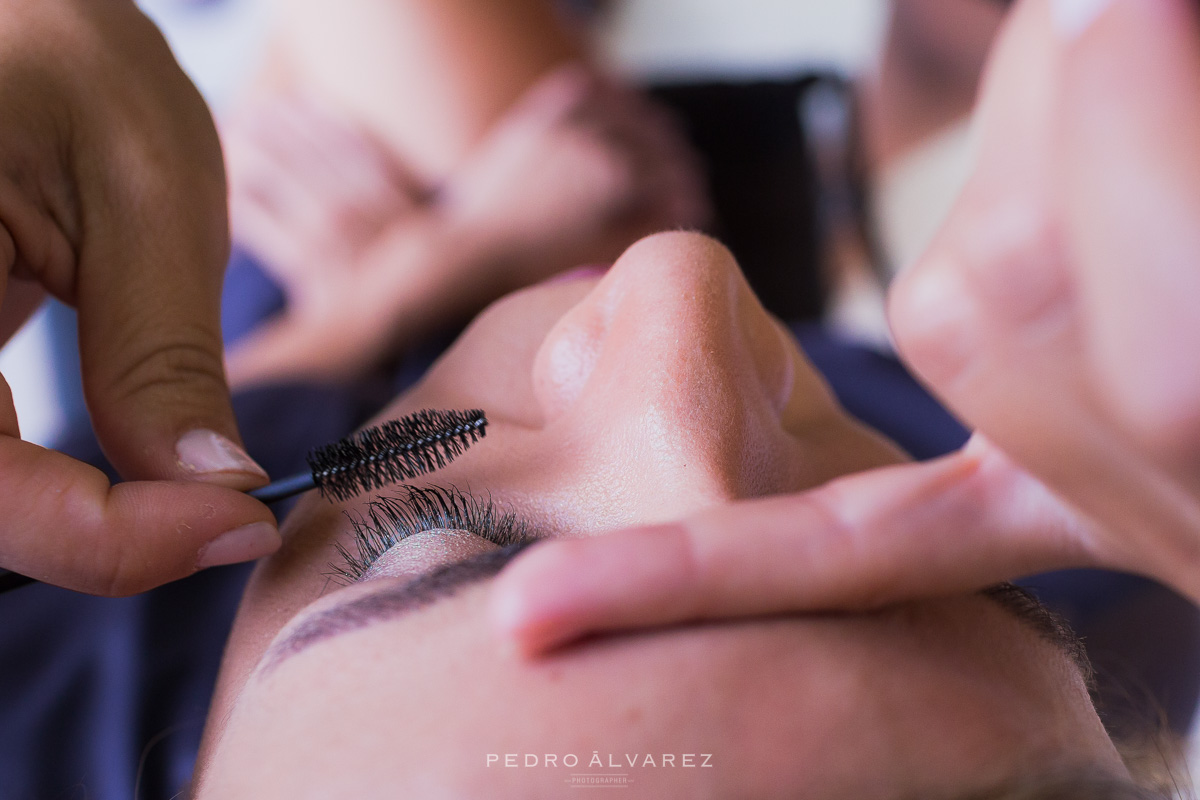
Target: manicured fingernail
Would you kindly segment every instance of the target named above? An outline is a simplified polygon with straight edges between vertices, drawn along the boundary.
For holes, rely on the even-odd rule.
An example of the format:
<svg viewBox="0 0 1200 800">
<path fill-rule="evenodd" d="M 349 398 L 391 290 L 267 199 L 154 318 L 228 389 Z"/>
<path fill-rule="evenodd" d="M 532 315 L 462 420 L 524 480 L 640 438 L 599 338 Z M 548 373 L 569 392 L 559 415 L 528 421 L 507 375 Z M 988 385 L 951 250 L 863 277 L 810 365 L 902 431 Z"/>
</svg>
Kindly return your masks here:
<svg viewBox="0 0 1200 800">
<path fill-rule="evenodd" d="M 1072 40 L 1082 35 L 1099 17 L 1113 0 L 1051 0 L 1051 9 L 1053 21 L 1056 29 L 1061 37 L 1068 40 Z"/>
<path fill-rule="evenodd" d="M 200 550 L 197 567 L 201 569 L 253 560 L 274 553 L 281 544 L 281 537 L 276 527 L 269 523 L 262 522 L 252 524 L 226 532 Z"/>
<path fill-rule="evenodd" d="M 198 476 L 220 473 L 242 473 L 267 478 L 267 473 L 243 450 L 231 440 L 212 430 L 198 429 L 183 435 L 177 442 L 176 451 L 179 465 L 186 471 Z"/>
</svg>

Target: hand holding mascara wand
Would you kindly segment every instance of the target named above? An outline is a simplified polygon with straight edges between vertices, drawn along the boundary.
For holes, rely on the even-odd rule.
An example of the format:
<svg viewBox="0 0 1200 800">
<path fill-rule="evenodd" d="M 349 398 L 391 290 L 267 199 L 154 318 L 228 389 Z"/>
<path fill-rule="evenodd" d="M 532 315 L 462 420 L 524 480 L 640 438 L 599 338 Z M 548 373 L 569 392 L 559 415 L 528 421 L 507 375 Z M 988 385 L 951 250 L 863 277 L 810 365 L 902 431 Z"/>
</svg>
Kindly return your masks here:
<svg viewBox="0 0 1200 800">
<path fill-rule="evenodd" d="M 344 501 L 364 492 L 403 482 L 444 467 L 486 434 L 487 420 L 483 410 L 455 411 L 423 410 L 403 418 L 365 429 L 339 441 L 313 450 L 306 457 L 310 469 L 247 493 L 265 503 L 275 503 L 316 487 L 329 500 Z M 20 574 L 0 569 L 0 594 L 38 581 Z"/>
</svg>

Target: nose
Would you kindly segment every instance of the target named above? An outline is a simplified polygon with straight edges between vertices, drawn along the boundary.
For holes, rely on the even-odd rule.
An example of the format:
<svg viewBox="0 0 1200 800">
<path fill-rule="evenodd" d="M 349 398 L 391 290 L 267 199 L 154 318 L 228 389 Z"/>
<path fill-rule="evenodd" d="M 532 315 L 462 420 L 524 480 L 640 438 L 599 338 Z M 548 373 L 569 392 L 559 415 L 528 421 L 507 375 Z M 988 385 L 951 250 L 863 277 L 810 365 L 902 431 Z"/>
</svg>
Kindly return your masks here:
<svg viewBox="0 0 1200 800">
<path fill-rule="evenodd" d="M 585 299 L 563 317 L 545 338 L 534 362 L 534 389 L 549 424 L 585 425 L 620 459 L 622 469 L 637 471 L 655 484 L 660 498 L 671 492 L 688 506 L 785 490 L 797 444 L 784 428 L 813 412 L 825 413 L 834 407 L 827 391 L 803 361 L 785 329 L 763 310 L 727 249 L 708 237 L 689 233 L 665 233 L 642 240 L 625 253 Z"/>
</svg>

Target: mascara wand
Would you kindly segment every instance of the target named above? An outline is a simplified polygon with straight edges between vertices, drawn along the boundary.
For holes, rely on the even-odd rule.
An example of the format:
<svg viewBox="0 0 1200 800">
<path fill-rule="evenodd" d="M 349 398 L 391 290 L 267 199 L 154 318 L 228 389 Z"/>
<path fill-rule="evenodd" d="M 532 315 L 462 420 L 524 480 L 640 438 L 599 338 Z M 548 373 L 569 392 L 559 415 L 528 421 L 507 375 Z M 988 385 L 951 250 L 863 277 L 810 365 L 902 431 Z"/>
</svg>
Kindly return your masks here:
<svg viewBox="0 0 1200 800">
<path fill-rule="evenodd" d="M 367 429 L 334 443 L 311 451 L 306 459 L 310 469 L 247 493 L 265 503 L 273 503 L 316 487 L 330 500 L 347 500 L 363 492 L 404 481 L 444 467 L 471 445 L 486 435 L 487 420 L 483 411 L 432 411 L 426 410 Z"/>
<path fill-rule="evenodd" d="M 265 503 L 274 503 L 316 487 L 327 499 L 341 501 L 386 485 L 403 482 L 446 466 L 471 445 L 486 436 L 487 418 L 482 410 L 456 411 L 423 410 L 403 418 L 365 429 L 339 441 L 310 451 L 306 459 L 310 469 L 247 493 Z M 38 581 L 32 578 L 0 568 L 0 594 Z"/>
</svg>

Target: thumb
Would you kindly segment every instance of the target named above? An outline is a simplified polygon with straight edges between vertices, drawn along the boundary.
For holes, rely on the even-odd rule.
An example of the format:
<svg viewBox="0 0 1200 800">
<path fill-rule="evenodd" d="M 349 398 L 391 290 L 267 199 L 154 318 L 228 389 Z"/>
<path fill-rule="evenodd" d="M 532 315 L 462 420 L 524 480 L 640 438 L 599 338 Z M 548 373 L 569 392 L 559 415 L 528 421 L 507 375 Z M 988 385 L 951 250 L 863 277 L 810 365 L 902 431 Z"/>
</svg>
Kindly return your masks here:
<svg viewBox="0 0 1200 800">
<path fill-rule="evenodd" d="M 0 493 L 5 499 L 5 513 L 0 521 L 0 565 L 37 580 L 83 592 L 112 596 L 133 594 L 191 574 L 200 569 L 257 558 L 278 549 L 279 536 L 269 510 L 251 497 L 219 487 L 175 482 L 130 482 L 111 487 L 101 471 L 56 452 L 20 440 L 8 383 L 0 375 Z"/>
<path fill-rule="evenodd" d="M 873 608 L 905 599 L 976 590 L 1012 578 L 1056 568 L 1094 564 L 1091 526 L 985 441 L 977 438 L 963 451 L 934 462 L 884 468 L 840 479 L 810 492 L 722 506 L 675 524 L 539 545 L 502 573 L 493 586 L 490 610 L 495 627 L 525 654 L 536 654 L 595 632 L 772 613 Z"/>
<path fill-rule="evenodd" d="M 1081 270 L 1088 354 L 1103 389 L 1096 394 L 1127 428 L 1155 450 L 1193 464 L 1200 441 L 1200 369 L 1196 368 L 1195 342 L 1200 341 L 1200 318 L 1194 313 L 1200 293 L 1200 226 L 1200 50 L 1200 29 L 1194 3 L 1183 0 L 1112 0 L 1089 26 L 1068 39 L 1064 46 L 1060 141 L 1065 181 L 1064 205 L 1075 253 L 1087 270 Z"/>
<path fill-rule="evenodd" d="M 139 285 L 130 278 L 112 281 L 95 292 L 101 299 L 80 296 L 79 333 L 85 393 L 98 439 L 114 466 L 127 479 L 197 480 L 243 490 L 265 483 L 267 475 L 241 448 L 223 368 L 219 317 L 218 280 L 192 274 L 181 268 L 178 275 L 158 286 Z"/>
</svg>

